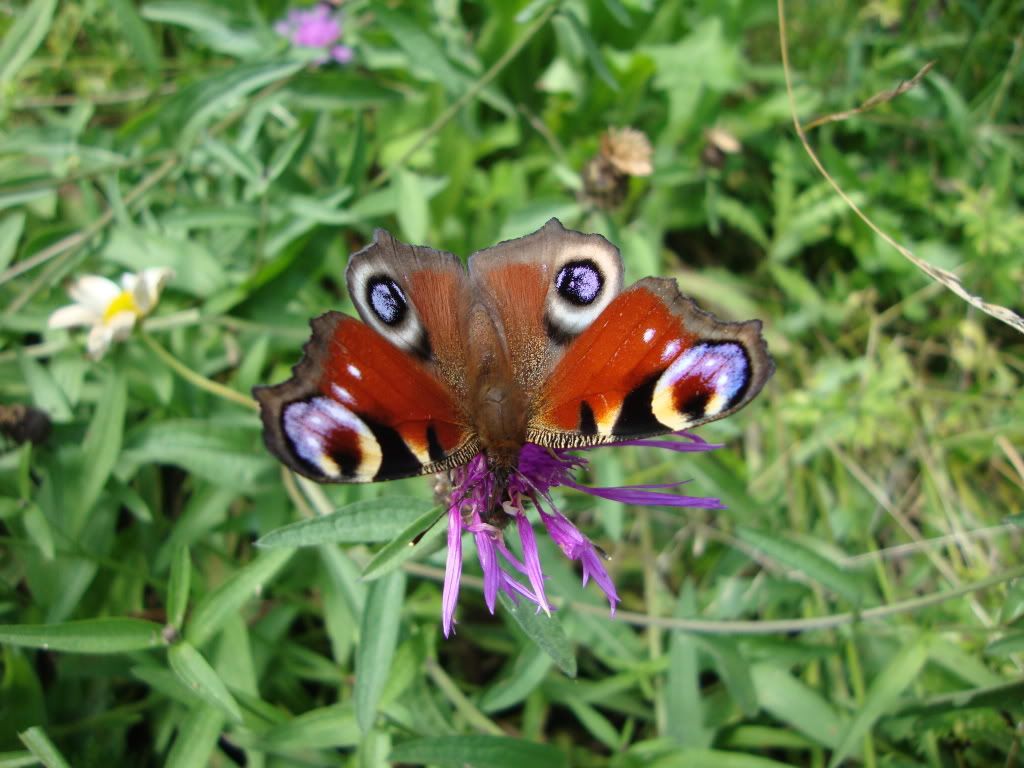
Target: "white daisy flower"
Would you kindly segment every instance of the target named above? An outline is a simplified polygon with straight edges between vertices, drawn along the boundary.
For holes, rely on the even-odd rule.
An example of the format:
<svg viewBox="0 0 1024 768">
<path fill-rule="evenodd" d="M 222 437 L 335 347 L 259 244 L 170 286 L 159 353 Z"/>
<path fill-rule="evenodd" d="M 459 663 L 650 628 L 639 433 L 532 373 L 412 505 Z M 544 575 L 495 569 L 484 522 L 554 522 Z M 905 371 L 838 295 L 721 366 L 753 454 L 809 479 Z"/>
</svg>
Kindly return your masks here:
<svg viewBox="0 0 1024 768">
<path fill-rule="evenodd" d="M 155 306 L 164 285 L 174 274 L 170 268 L 158 267 L 145 269 L 138 274 L 124 273 L 120 286 L 108 278 L 92 275 L 81 276 L 71 284 L 68 291 L 75 303 L 58 309 L 51 314 L 48 322 L 49 328 L 91 327 L 87 344 L 89 356 L 97 360 L 104 355 L 112 343 L 128 338 L 138 319 L 148 314 Z"/>
</svg>

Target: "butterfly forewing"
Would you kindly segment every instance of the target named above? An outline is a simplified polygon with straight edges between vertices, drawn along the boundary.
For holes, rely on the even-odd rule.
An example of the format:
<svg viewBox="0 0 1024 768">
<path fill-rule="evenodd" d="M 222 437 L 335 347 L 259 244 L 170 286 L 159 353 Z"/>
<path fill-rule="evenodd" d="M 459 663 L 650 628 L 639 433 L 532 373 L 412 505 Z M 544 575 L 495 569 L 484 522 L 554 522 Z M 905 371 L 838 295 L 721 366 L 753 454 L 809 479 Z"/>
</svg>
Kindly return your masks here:
<svg viewBox="0 0 1024 768">
<path fill-rule="evenodd" d="M 681 295 L 674 281 L 647 277 L 616 297 L 600 316 L 573 341 L 546 381 L 529 425 L 528 440 L 553 447 L 571 447 L 667 433 L 684 429 L 722 417 L 742 407 L 757 394 L 774 369 L 760 332 L 760 322 L 722 323 Z"/>
<path fill-rule="evenodd" d="M 277 386 L 257 388 L 254 393 L 260 403 L 266 444 L 277 457 L 299 473 L 322 482 L 371 482 L 435 472 L 463 463 L 476 451 L 469 431 L 449 389 L 437 379 L 428 366 L 395 346 L 367 325 L 339 313 L 330 312 L 312 321 L 313 335 L 291 379 Z"/>
</svg>

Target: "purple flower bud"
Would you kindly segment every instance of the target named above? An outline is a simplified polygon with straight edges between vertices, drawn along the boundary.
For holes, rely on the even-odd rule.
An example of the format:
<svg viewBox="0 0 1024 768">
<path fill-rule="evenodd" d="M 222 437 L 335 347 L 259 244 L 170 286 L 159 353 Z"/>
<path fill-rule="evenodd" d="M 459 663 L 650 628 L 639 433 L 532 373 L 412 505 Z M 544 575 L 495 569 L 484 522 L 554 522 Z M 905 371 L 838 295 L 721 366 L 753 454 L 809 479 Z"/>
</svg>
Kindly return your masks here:
<svg viewBox="0 0 1024 768">
<path fill-rule="evenodd" d="M 354 56 L 352 48 L 338 43 L 342 33 L 342 22 L 340 13 L 325 2 L 305 9 L 299 8 L 290 10 L 285 18 L 275 23 L 274 29 L 280 35 L 288 38 L 293 45 L 306 48 L 322 49 L 323 55 L 315 59 L 314 63 L 319 64 L 332 60 L 340 64 L 348 64 Z"/>
</svg>

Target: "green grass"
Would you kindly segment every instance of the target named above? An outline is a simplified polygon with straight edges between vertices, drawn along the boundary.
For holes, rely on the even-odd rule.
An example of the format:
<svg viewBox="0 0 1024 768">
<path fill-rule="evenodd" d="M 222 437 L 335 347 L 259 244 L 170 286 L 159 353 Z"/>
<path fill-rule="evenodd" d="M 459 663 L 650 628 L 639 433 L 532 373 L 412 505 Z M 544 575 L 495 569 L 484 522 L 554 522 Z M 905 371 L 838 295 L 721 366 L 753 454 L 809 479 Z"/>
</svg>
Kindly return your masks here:
<svg viewBox="0 0 1024 768">
<path fill-rule="evenodd" d="M 7 440 L 0 455 L 0 766 L 29 765 L 535 765 L 758 768 L 775 765 L 1020 766 L 1024 691 L 1024 593 L 1020 531 L 1024 493 L 1023 337 L 935 282 L 863 224 L 810 162 L 793 129 L 774 4 L 747 0 L 391 4 L 354 0 L 343 5 L 351 65 L 316 67 L 272 31 L 283 2 L 33 0 L 0 6 L 0 402 L 31 404 L 49 413 L 54 430 L 40 446 Z M 616 619 L 552 547 L 542 550 L 557 620 L 502 605 L 487 613 L 469 549 L 456 636 L 445 641 L 440 628 L 443 535 L 409 551 L 403 531 L 431 509 L 430 479 L 324 489 L 286 475 L 265 451 L 248 394 L 253 385 L 282 380 L 298 357 L 312 317 L 329 308 L 352 312 L 341 278 L 349 255 L 383 226 L 403 239 L 465 254 L 534 229 L 553 215 L 571 228 L 602 233 L 623 249 L 628 280 L 664 274 L 724 318 L 761 318 L 779 371 L 744 412 L 700 431 L 726 448 L 686 457 L 619 448 L 594 452 L 590 481 L 613 484 L 692 479 L 686 492 L 722 498 L 727 511 L 636 509 L 565 492 L 559 504 L 606 551 L 624 604 Z M 881 229 L 991 304 L 1020 308 L 1024 271 L 1024 61 L 1021 12 L 1014 2 L 800 2 L 785 8 L 794 102 L 801 122 L 852 109 L 936 63 L 916 86 L 861 113 L 807 130 L 810 143 L 833 178 Z M 146 326 L 97 362 L 85 357 L 85 334 L 46 328 L 71 278 L 160 266 L 177 271 Z M 580 173 L 609 127 L 639 127 L 655 145 L 653 176 L 631 180 L 624 200 L 609 211 L 579 201 Z M 256 540 L 285 525 L 360 503 L 358 523 L 331 523 L 313 548 L 254 547 Z M 709 148 L 713 128 L 740 143 L 734 154 Z"/>
</svg>

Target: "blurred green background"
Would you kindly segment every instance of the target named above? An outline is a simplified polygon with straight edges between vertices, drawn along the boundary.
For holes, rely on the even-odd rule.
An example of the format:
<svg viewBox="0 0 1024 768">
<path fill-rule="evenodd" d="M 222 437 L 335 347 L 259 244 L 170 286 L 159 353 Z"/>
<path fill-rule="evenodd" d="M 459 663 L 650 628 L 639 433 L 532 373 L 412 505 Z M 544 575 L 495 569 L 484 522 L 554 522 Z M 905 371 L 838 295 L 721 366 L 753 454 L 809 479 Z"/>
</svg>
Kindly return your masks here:
<svg viewBox="0 0 1024 768">
<path fill-rule="evenodd" d="M 351 61 L 324 61 L 274 30 L 290 8 L 279 1 L 36 0 L 0 3 L 0 392 L 6 435 L 0 460 L 0 765 L 371 766 L 391 764 L 763 768 L 780 765 L 1020 766 L 1024 641 L 1020 522 L 1024 483 L 1024 345 L 1018 332 L 972 308 L 909 263 L 860 222 L 816 170 L 795 137 L 781 62 L 777 8 L 764 0 L 344 3 L 336 13 Z M 324 490 L 294 483 L 266 453 L 246 397 L 252 385 L 284 379 L 308 334 L 308 319 L 330 308 L 352 311 L 342 280 L 347 258 L 382 225 L 403 239 L 465 254 L 534 229 L 554 215 L 570 228 L 602 233 L 622 249 L 628 282 L 650 274 L 677 277 L 684 291 L 725 319 L 761 318 L 779 371 L 744 412 L 700 431 L 724 449 L 690 456 L 621 448 L 595 452 L 587 482 L 606 485 L 692 479 L 685 492 L 722 498 L 727 511 L 633 509 L 566 490 L 559 506 L 605 550 L 627 614 L 610 621 L 600 595 L 545 541 L 550 594 L 564 601 L 554 620 L 487 609 L 471 578 L 461 593 L 457 635 L 444 641 L 439 627 L 444 551 L 430 538 L 382 579 L 360 578 L 371 557 L 432 501 L 430 479 Z M 1024 13 L 1019 2 L 803 2 L 785 7 L 796 110 L 802 122 L 850 109 L 935 65 L 914 87 L 863 112 L 808 130 L 827 170 L 881 228 L 991 302 L 1020 308 L 1023 279 Z M 155 265 L 177 272 L 144 328 L 96 362 L 85 355 L 83 331 L 48 330 L 47 319 L 80 274 L 118 275 Z M 256 538 L 292 521 L 361 501 L 369 514 L 360 538 L 301 550 L 253 548 Z M 606 130 L 629 126 L 650 137 L 653 171 L 597 196 L 583 182 Z M 18 443 L 11 404 L 39 407 L 54 423 L 48 440 Z M 466 573 L 480 575 L 469 549 Z"/>
</svg>

